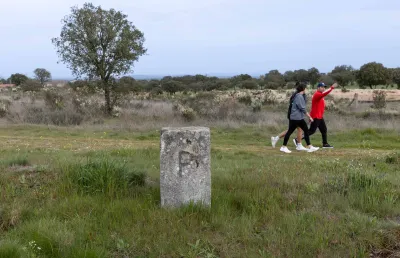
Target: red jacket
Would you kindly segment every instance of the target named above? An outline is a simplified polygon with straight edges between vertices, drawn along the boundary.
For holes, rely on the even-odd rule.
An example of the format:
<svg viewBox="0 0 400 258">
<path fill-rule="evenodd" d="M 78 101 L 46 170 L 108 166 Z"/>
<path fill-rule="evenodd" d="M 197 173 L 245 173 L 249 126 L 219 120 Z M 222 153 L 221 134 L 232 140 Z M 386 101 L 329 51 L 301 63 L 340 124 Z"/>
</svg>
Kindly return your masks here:
<svg viewBox="0 0 400 258">
<path fill-rule="evenodd" d="M 325 102 L 324 97 L 330 93 L 333 90 L 332 86 L 327 90 L 323 92 L 323 93 L 317 90 L 314 94 L 312 98 L 312 104 L 311 108 L 310 115 L 313 119 L 322 119 L 324 114 L 325 108 Z"/>
</svg>

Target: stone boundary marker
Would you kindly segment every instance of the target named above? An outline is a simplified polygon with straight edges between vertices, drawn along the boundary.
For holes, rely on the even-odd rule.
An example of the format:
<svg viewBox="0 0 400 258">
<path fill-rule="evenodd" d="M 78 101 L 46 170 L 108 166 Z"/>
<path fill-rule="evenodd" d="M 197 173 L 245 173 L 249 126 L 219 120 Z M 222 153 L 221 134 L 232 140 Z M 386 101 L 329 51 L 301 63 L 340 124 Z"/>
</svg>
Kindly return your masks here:
<svg viewBox="0 0 400 258">
<path fill-rule="evenodd" d="M 200 203 L 206 206 L 211 206 L 211 182 L 210 159 L 211 142 L 210 141 L 210 129 L 206 127 L 165 127 L 161 129 L 160 146 L 160 183 L 161 207 L 177 207 L 191 203 Z"/>
</svg>

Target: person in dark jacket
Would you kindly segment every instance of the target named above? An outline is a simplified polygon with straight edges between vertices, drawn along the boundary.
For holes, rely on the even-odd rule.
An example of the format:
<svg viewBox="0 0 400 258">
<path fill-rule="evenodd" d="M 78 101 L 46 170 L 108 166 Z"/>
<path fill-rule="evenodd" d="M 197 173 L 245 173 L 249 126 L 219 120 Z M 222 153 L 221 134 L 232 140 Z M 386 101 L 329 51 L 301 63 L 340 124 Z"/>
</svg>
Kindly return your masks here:
<svg viewBox="0 0 400 258">
<path fill-rule="evenodd" d="M 297 127 L 297 136 L 296 141 L 297 141 L 301 144 L 297 144 L 297 142 L 295 142 L 296 149 L 299 150 L 304 150 L 303 145 L 302 147 L 301 141 L 303 137 L 303 132 L 300 127 Z M 278 139 L 284 138 L 288 130 L 285 130 L 278 135 L 276 136 L 271 136 L 271 144 L 274 149 L 276 145 L 276 143 L 280 140 Z M 301 85 L 300 84 L 300 82 L 296 82 L 295 87 L 296 87 L 290 98 L 290 102 L 292 102 L 295 96 L 298 92 L 297 91 L 297 86 Z M 290 120 L 290 110 L 288 110 L 288 120 Z M 303 94 L 303 96 L 306 103 L 306 94 Z"/>
<path fill-rule="evenodd" d="M 306 114 L 312 123 L 313 119 L 310 115 L 306 110 L 306 106 L 305 99 L 303 95 L 305 94 L 306 86 L 304 83 L 300 83 L 296 88 L 297 92 L 292 101 L 291 106 L 289 118 L 289 127 L 287 132 L 284 138 L 284 141 L 280 151 L 287 153 L 291 153 L 291 151 L 287 148 L 287 144 L 291 134 L 295 131 L 298 126 L 303 130 L 305 139 L 308 147 L 304 148 L 303 146 L 299 147 L 302 149 L 296 148 L 299 150 L 305 150 L 309 152 L 314 152 L 320 148 L 312 146 L 310 140 L 308 127 L 306 122 L 304 119 Z"/>
</svg>

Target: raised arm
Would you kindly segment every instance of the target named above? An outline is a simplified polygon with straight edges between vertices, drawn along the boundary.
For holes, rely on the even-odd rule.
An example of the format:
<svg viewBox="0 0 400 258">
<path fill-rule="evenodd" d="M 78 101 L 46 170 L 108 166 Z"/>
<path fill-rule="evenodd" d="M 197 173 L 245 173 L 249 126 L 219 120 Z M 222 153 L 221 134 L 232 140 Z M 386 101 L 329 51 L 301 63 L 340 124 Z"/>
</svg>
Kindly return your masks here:
<svg viewBox="0 0 400 258">
<path fill-rule="evenodd" d="M 337 83 L 334 83 L 330 88 L 321 93 L 319 92 L 316 93 L 318 94 L 315 94 L 315 98 L 319 99 L 324 97 L 330 93 L 337 85 Z"/>
</svg>

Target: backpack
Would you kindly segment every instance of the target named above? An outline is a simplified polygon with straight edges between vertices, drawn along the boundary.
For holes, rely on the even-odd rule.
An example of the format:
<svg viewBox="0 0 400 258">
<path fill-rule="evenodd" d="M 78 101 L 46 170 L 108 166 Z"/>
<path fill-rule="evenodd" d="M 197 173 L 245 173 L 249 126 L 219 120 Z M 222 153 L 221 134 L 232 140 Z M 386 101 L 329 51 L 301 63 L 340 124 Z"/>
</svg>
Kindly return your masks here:
<svg viewBox="0 0 400 258">
<path fill-rule="evenodd" d="M 292 107 L 293 101 L 297 93 L 298 92 L 294 92 L 290 98 L 289 103 L 289 107 L 287 113 L 287 117 L 290 121 L 290 116 Z"/>
</svg>

